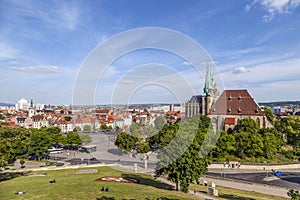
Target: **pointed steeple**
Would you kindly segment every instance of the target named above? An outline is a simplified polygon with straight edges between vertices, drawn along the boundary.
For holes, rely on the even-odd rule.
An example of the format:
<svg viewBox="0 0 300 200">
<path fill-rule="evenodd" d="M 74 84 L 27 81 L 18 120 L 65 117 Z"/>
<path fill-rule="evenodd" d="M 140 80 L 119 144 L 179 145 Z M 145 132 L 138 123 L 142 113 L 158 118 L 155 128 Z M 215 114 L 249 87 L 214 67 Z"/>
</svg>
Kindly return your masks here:
<svg viewBox="0 0 300 200">
<path fill-rule="evenodd" d="M 33 108 L 33 100 L 31 98 L 30 108 Z"/>
<path fill-rule="evenodd" d="M 211 69 L 209 64 L 207 67 L 205 81 L 204 90 L 204 94 L 208 96 L 210 95 L 210 90 L 212 89 L 213 85 L 213 78 L 211 74 Z"/>
</svg>

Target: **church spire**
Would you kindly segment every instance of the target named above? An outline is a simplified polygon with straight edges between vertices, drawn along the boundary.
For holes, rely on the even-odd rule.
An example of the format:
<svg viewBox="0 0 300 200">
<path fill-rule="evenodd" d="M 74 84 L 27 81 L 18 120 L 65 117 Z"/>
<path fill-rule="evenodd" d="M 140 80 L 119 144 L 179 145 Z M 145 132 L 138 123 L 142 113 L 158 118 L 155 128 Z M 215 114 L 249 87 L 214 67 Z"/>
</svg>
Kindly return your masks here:
<svg viewBox="0 0 300 200">
<path fill-rule="evenodd" d="M 31 98 L 30 108 L 33 108 L 33 100 Z"/>
<path fill-rule="evenodd" d="M 211 74 L 211 69 L 209 64 L 207 67 L 205 81 L 204 90 L 204 94 L 207 96 L 211 95 L 210 94 L 210 90 L 212 89 L 213 85 L 213 78 Z"/>
</svg>

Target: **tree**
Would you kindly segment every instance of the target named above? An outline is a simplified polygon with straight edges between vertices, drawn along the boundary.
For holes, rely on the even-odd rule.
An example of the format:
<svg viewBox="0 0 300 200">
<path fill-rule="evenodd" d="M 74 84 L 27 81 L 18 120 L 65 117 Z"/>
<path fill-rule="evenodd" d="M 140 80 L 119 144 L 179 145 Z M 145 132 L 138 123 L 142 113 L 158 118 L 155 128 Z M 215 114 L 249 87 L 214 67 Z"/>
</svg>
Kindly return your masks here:
<svg viewBox="0 0 300 200">
<path fill-rule="evenodd" d="M 165 147 L 158 152 L 158 157 L 159 161 L 155 172 L 155 176 L 158 177 L 162 175 L 168 175 L 168 179 L 176 184 L 176 190 L 179 190 L 179 185 L 182 192 L 187 192 L 190 183 L 199 179 L 201 174 L 203 174 L 207 171 L 208 163 L 209 163 L 207 157 L 204 157 L 202 146 L 209 124 L 210 119 L 206 116 L 202 117 L 196 116 L 196 117 L 182 123 L 175 137 L 170 141 L 168 146 Z"/>
<path fill-rule="evenodd" d="M 109 127 L 105 124 L 101 124 L 100 129 L 103 130 L 107 130 L 108 128 Z"/>
<path fill-rule="evenodd" d="M 51 144 L 64 144 L 65 140 L 64 136 L 61 134 L 61 130 L 60 128 L 55 126 L 52 126 L 47 128 L 45 127 L 44 127 L 40 130 L 43 131 L 44 131 L 47 135 Z"/>
<path fill-rule="evenodd" d="M 263 156 L 263 149 L 264 145 L 263 144 L 263 140 L 262 136 L 258 133 L 256 132 L 252 133 L 250 132 L 240 131 L 235 134 L 235 138 L 236 144 L 235 146 L 237 154 L 240 158 L 253 157 Z"/>
<path fill-rule="evenodd" d="M 118 133 L 117 138 L 115 142 L 115 145 L 121 150 L 126 152 L 130 152 L 132 148 L 135 144 L 137 141 L 138 143 L 138 138 L 131 135 L 125 132 L 123 132 L 119 134 Z"/>
<path fill-rule="evenodd" d="M 66 121 L 71 121 L 72 117 L 70 116 L 66 116 L 64 117 Z"/>
<path fill-rule="evenodd" d="M 31 129 L 30 144 L 28 150 L 28 155 L 31 156 L 37 156 L 39 161 L 44 155 L 48 155 L 49 153 L 48 149 L 51 148 L 52 144 L 49 134 L 47 134 L 45 129 Z"/>
<path fill-rule="evenodd" d="M 132 123 L 130 127 L 130 132 L 133 136 L 144 140 L 145 142 L 146 138 L 147 138 L 156 134 L 157 132 L 157 131 L 152 125 L 148 124 L 144 124 Z"/>
<path fill-rule="evenodd" d="M 263 128 L 259 130 L 259 134 L 261 134 L 263 138 L 263 153 L 265 158 L 274 158 L 279 149 L 284 145 L 283 136 L 282 134 L 277 132 L 275 129 L 271 128 Z"/>
<path fill-rule="evenodd" d="M 150 149 L 149 143 L 145 142 L 139 142 L 136 147 L 137 154 L 138 153 L 147 153 L 151 150 Z"/>
<path fill-rule="evenodd" d="M 276 121 L 275 126 L 278 131 L 284 134 L 286 134 L 287 138 L 287 143 L 292 145 L 300 147 L 300 117 L 298 116 L 287 116 L 289 117 L 281 118 L 279 122 Z"/>
<path fill-rule="evenodd" d="M 5 167 L 8 163 L 9 161 L 13 161 L 19 156 L 21 156 L 25 154 L 29 146 L 30 140 L 30 132 L 29 130 L 19 126 L 9 127 L 11 126 L 1 125 L 0 128 L 0 168 Z"/>
<path fill-rule="evenodd" d="M 268 108 L 266 107 L 262 108 L 264 109 L 264 114 L 265 112 L 266 117 L 270 123 L 274 125 L 274 115 L 272 111 Z"/>
<path fill-rule="evenodd" d="M 253 133 L 258 132 L 259 128 L 259 126 L 255 120 L 249 118 L 245 118 L 245 119 L 240 120 L 237 126 L 238 132 L 246 132 Z"/>
<path fill-rule="evenodd" d="M 92 142 L 92 137 L 90 135 L 86 134 L 79 134 L 79 136 L 83 144 L 87 144 Z"/>
<path fill-rule="evenodd" d="M 287 194 L 291 199 L 292 200 L 300 200 L 300 196 L 299 191 L 292 189 L 290 189 L 287 193 Z"/>
<path fill-rule="evenodd" d="M 82 129 L 78 126 L 76 126 L 73 130 L 73 132 L 80 132 L 81 130 Z"/>
<path fill-rule="evenodd" d="M 83 127 L 83 131 L 91 131 L 91 126 L 90 125 L 86 125 Z"/>
<path fill-rule="evenodd" d="M 234 154 L 235 152 L 235 138 L 233 134 L 229 134 L 225 131 L 222 131 L 217 134 L 220 134 L 219 138 L 215 146 L 212 151 L 212 156 L 215 158 L 221 158 L 222 160 L 226 160 L 228 156 Z"/>
<path fill-rule="evenodd" d="M 82 144 L 82 141 L 78 133 L 71 132 L 69 133 L 68 133 L 66 137 L 66 141 L 65 143 L 69 145 L 72 145 L 77 146 Z"/>
<path fill-rule="evenodd" d="M 154 121 L 154 126 L 157 130 L 161 130 L 163 127 L 165 123 L 165 119 L 162 117 L 157 117 Z"/>
<path fill-rule="evenodd" d="M 23 168 L 24 163 L 25 165 L 25 161 L 22 157 L 22 159 L 20 159 L 21 168 Z"/>
</svg>

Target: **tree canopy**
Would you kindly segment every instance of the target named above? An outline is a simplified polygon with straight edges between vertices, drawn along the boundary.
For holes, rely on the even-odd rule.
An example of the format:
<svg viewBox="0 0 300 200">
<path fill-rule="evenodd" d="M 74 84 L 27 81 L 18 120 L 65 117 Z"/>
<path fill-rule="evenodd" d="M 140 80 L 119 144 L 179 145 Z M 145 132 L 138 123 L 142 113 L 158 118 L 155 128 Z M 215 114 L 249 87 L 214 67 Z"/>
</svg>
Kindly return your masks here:
<svg viewBox="0 0 300 200">
<path fill-rule="evenodd" d="M 169 133 L 167 138 L 170 141 L 166 141 L 165 146 L 158 153 L 158 157 L 159 161 L 155 173 L 157 177 L 163 175 L 167 175 L 169 180 L 176 184 L 176 190 L 179 190 L 179 185 L 182 192 L 187 192 L 190 183 L 199 179 L 200 175 L 204 174 L 207 170 L 208 164 L 208 160 L 206 156 L 202 154 L 202 145 L 210 124 L 210 119 L 205 116 L 197 116 L 192 119 L 184 122 L 179 125 L 177 124 L 171 125 L 164 127 L 162 131 L 168 132 L 168 130 L 172 130 L 170 135 Z M 174 130 L 178 130 L 174 135 L 172 134 Z M 173 135 L 173 139 L 169 139 L 172 137 Z"/>
</svg>

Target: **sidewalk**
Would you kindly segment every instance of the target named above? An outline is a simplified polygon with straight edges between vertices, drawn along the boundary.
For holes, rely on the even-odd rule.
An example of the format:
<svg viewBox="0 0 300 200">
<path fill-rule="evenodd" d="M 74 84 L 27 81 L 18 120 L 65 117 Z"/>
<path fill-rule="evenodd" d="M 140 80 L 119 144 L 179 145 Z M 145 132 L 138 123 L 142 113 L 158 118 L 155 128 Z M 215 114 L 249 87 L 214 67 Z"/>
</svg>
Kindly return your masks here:
<svg viewBox="0 0 300 200">
<path fill-rule="evenodd" d="M 190 190 L 189 189 L 189 194 L 205 199 L 213 200 L 217 200 L 219 198 L 215 197 L 201 193 L 194 193 L 194 191 Z M 175 187 L 175 183 L 171 182 L 164 178 L 160 177 L 156 179 L 164 183 L 172 186 Z"/>
<path fill-rule="evenodd" d="M 232 181 L 230 180 L 223 180 L 215 178 L 207 177 L 201 177 L 200 179 L 201 181 L 205 180 L 208 182 L 212 182 L 216 184 L 216 187 L 221 186 L 219 187 L 223 187 L 235 189 L 249 191 L 254 192 L 271 195 L 283 197 L 288 198 L 287 194 L 288 190 L 288 189 L 281 188 L 277 187 L 268 186 L 260 184 L 250 184 Z"/>
</svg>

